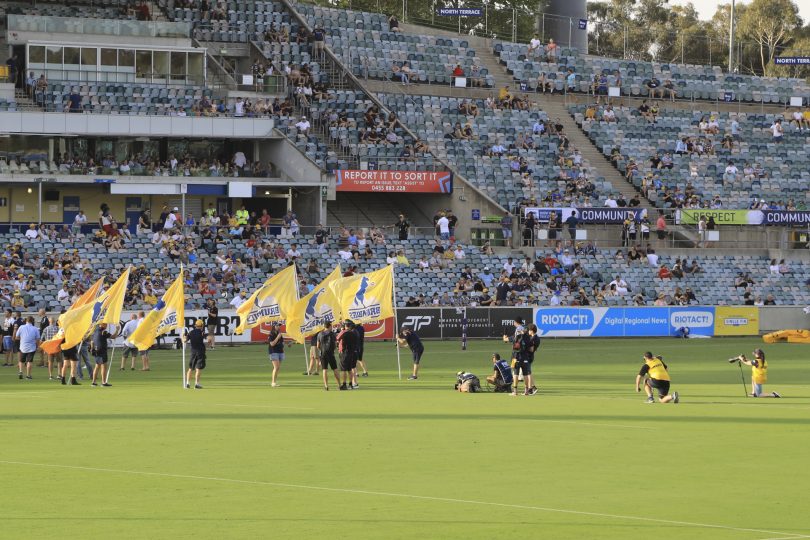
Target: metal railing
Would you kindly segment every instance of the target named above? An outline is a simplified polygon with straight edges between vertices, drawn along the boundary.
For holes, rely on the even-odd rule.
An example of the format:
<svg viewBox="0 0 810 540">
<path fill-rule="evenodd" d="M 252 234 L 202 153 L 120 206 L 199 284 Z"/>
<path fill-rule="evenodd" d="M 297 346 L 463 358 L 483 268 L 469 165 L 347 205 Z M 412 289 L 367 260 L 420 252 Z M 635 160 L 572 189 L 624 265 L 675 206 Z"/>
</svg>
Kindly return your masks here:
<svg viewBox="0 0 810 540">
<path fill-rule="evenodd" d="M 13 32 L 62 33 L 88 35 L 107 35 L 119 37 L 168 38 L 189 38 L 191 34 L 191 24 L 184 22 L 150 21 L 135 21 L 131 20 L 80 18 L 48 16 L 22 15 L 8 15 L 8 31 Z"/>
</svg>

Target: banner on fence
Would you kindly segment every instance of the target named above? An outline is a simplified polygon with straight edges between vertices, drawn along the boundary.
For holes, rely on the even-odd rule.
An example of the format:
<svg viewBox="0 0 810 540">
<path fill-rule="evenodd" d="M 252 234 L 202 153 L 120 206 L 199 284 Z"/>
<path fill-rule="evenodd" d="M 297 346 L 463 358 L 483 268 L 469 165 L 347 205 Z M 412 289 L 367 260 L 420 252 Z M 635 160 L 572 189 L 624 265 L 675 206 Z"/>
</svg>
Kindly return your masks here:
<svg viewBox="0 0 810 540">
<path fill-rule="evenodd" d="M 613 307 L 583 308 L 565 307 L 561 308 L 541 307 L 535 309 L 534 319 L 540 335 L 547 337 L 637 337 L 674 336 L 679 328 L 687 327 L 692 335 L 710 336 L 714 335 L 715 315 L 715 307 L 685 306 L 683 307 Z"/>
<path fill-rule="evenodd" d="M 717 306 L 715 309 L 715 320 L 714 335 L 719 336 L 727 336 L 758 335 L 760 330 L 759 319 L 759 308 L 750 306 Z"/>
<path fill-rule="evenodd" d="M 532 213 L 538 222 L 544 223 L 548 222 L 552 211 L 557 213 L 563 222 L 571 216 L 574 210 L 577 212 L 577 217 L 580 223 L 601 224 L 621 224 L 630 215 L 634 221 L 639 222 L 647 213 L 647 209 L 633 208 L 579 208 L 557 207 L 526 207 L 524 210 L 524 218 Z"/>
<path fill-rule="evenodd" d="M 676 222 L 683 224 L 697 224 L 702 216 L 706 218 L 713 217 L 716 225 L 778 225 L 785 226 L 796 225 L 805 226 L 810 225 L 810 211 L 755 210 L 729 210 L 696 209 L 692 210 L 679 210 L 676 216 Z"/>
<path fill-rule="evenodd" d="M 389 192 L 412 193 L 441 193 L 448 194 L 453 192 L 453 178 L 452 173 L 444 171 L 403 171 L 381 170 L 337 170 L 336 175 L 336 191 L 353 192 Z"/>
</svg>

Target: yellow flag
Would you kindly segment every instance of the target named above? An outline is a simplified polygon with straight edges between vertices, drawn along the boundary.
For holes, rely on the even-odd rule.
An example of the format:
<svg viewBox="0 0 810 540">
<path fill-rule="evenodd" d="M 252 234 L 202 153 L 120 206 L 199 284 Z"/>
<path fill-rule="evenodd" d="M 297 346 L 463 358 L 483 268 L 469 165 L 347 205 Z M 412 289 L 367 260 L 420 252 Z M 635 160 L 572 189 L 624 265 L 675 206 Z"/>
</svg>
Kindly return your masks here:
<svg viewBox="0 0 810 540">
<path fill-rule="evenodd" d="M 65 313 L 60 321 L 64 331 L 64 343 L 60 346 L 64 350 L 76 346 L 91 333 L 95 330 L 96 326 L 101 323 L 114 324 L 119 324 L 125 293 L 127 288 L 130 271 L 129 266 L 110 288 L 93 301 Z"/>
<path fill-rule="evenodd" d="M 341 318 L 351 319 L 354 323 L 362 323 L 383 320 L 394 316 L 393 293 L 393 264 L 382 269 L 345 278 L 334 285 L 333 290 L 338 298 L 341 309 Z"/>
<path fill-rule="evenodd" d="M 295 265 L 290 265 L 272 276 L 257 290 L 237 308 L 237 314 L 241 320 L 235 331 L 236 335 L 266 322 L 283 320 L 291 313 L 294 306 L 298 300 L 297 293 L 296 269 Z"/>
<path fill-rule="evenodd" d="M 56 335 L 51 339 L 43 342 L 41 345 L 42 350 L 48 354 L 55 354 L 59 353 L 61 349 L 61 345 L 64 341 L 64 328 L 63 319 L 67 313 L 84 305 L 95 300 L 98 297 L 104 278 L 99 278 L 94 284 L 77 299 L 67 312 L 60 315 L 58 319 L 60 328 Z"/>
<path fill-rule="evenodd" d="M 183 330 L 185 322 L 184 272 L 182 267 L 177 277 L 154 307 L 144 318 L 133 333 L 129 336 L 128 341 L 134 345 L 141 351 L 148 350 L 155 342 L 157 337 L 174 329 Z"/>
<path fill-rule="evenodd" d="M 341 278 L 341 269 L 339 265 L 317 286 L 309 293 L 298 301 L 294 306 L 286 320 L 286 334 L 298 343 L 304 343 L 306 338 L 322 330 L 324 322 L 337 320 L 340 315 L 340 309 L 338 301 L 330 287 L 331 283 Z"/>
</svg>

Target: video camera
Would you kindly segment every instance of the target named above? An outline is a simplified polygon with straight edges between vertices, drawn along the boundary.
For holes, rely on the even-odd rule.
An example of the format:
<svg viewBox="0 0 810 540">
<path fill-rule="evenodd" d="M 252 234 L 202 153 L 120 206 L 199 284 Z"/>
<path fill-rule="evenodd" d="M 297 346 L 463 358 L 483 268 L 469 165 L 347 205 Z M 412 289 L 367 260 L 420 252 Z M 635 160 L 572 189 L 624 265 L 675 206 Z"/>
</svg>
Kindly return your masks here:
<svg viewBox="0 0 810 540">
<path fill-rule="evenodd" d="M 728 363 L 735 363 L 735 362 L 739 363 L 740 361 L 745 359 L 745 355 L 741 355 L 736 357 L 727 359 Z"/>
</svg>

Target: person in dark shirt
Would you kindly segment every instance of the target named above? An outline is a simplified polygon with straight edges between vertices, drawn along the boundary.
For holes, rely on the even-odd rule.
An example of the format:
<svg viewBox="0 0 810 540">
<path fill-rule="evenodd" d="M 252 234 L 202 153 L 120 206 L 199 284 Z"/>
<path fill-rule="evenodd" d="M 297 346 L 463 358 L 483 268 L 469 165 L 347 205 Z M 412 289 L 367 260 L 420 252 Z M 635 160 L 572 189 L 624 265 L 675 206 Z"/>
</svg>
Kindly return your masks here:
<svg viewBox="0 0 810 540">
<path fill-rule="evenodd" d="M 98 386 L 96 381 L 100 373 L 101 376 L 101 385 L 107 387 L 112 385 L 107 382 L 108 364 L 108 340 L 116 336 L 108 332 L 106 323 L 100 323 L 95 330 L 91 338 L 92 353 L 95 363 L 92 375 L 91 386 Z"/>
<path fill-rule="evenodd" d="M 278 387 L 279 385 L 277 379 L 281 363 L 284 359 L 284 342 L 283 335 L 280 330 L 280 324 L 277 322 L 273 322 L 271 328 L 267 341 L 268 345 L 268 352 L 273 368 L 271 383 L 271 387 Z"/>
<path fill-rule="evenodd" d="M 337 362 L 335 356 L 335 350 L 337 345 L 335 333 L 333 332 L 331 320 L 324 323 L 324 329 L 316 335 L 317 341 L 317 351 L 321 367 L 324 386 L 325 390 L 329 391 L 328 380 L 328 370 L 331 369 L 334 375 L 337 385 L 340 386 L 340 378 L 337 368 Z"/>
<path fill-rule="evenodd" d="M 399 240 L 407 240 L 408 238 L 409 230 L 411 226 L 403 214 L 400 214 L 397 222 L 394 227 L 398 232 Z"/>
<path fill-rule="evenodd" d="M 424 352 L 424 347 L 418 335 L 411 329 L 403 326 L 397 340 L 400 347 L 407 346 L 411 350 L 413 361 L 413 370 L 412 375 L 408 377 L 408 380 L 414 380 L 418 379 L 418 373 L 422 356 Z"/>
<path fill-rule="evenodd" d="M 316 230 L 315 235 L 316 244 L 320 247 L 326 248 L 326 242 L 328 238 L 328 232 L 323 226 L 319 224 L 319 228 Z"/>
<path fill-rule="evenodd" d="M 356 356 L 358 337 L 356 332 L 354 332 L 353 323 L 348 320 L 343 323 L 342 331 L 337 335 L 337 341 L 339 345 L 341 379 L 340 390 L 354 389 L 358 386 L 352 381 L 352 373 L 356 368 Z"/>
<path fill-rule="evenodd" d="M 207 329 L 208 333 L 207 338 L 208 348 L 213 350 L 215 345 L 215 335 L 218 322 L 218 309 L 214 300 L 209 298 L 207 309 Z"/>
<path fill-rule="evenodd" d="M 576 240 L 576 233 L 579 220 L 577 216 L 577 211 L 573 210 L 570 215 L 565 221 L 568 228 L 569 234 L 571 241 Z"/>
<path fill-rule="evenodd" d="M 361 376 L 366 377 L 368 376 L 367 368 L 363 359 L 364 345 L 365 329 L 362 324 L 357 324 L 354 326 L 354 330 L 358 338 L 358 342 L 356 350 L 356 356 L 357 364 L 362 370 Z"/>
<path fill-rule="evenodd" d="M 202 389 L 200 382 L 201 371 L 206 368 L 206 350 L 204 329 L 204 323 L 202 319 L 196 320 L 194 329 L 183 335 L 181 339 L 189 344 L 191 348 L 191 359 L 187 370 L 185 387 L 190 389 L 190 379 L 193 370 L 195 377 L 195 389 Z"/>
</svg>

